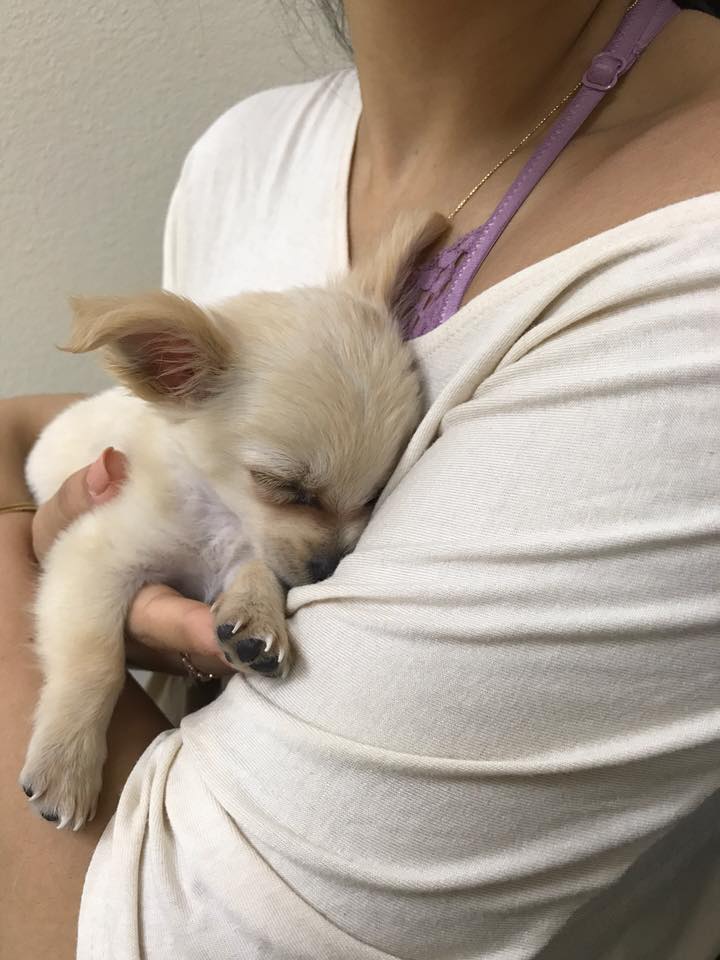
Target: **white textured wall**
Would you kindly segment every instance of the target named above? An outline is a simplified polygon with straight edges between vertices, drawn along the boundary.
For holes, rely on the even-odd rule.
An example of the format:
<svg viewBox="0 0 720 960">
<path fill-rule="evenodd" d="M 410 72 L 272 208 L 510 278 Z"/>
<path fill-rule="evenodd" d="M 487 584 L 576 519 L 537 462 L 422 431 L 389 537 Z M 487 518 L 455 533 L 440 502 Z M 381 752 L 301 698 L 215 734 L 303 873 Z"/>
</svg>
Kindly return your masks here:
<svg viewBox="0 0 720 960">
<path fill-rule="evenodd" d="M 67 296 L 72 293 L 123 293 L 159 284 L 162 227 L 166 206 L 184 154 L 197 136 L 229 105 L 259 89 L 316 75 L 340 63 L 341 57 L 316 21 L 303 30 L 297 18 L 285 15 L 276 0 L 0 0 L 0 394 L 97 388 L 105 382 L 94 359 L 68 357 L 53 348 L 65 338 L 68 326 Z"/>
</svg>

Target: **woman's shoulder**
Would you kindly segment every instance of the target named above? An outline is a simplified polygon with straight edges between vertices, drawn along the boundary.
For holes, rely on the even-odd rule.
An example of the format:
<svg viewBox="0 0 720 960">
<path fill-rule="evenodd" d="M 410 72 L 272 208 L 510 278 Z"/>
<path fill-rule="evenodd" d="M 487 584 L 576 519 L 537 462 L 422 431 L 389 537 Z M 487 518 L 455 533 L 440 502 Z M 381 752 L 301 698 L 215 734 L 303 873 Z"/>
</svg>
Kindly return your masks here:
<svg viewBox="0 0 720 960">
<path fill-rule="evenodd" d="M 666 46 L 658 50 L 655 65 L 646 80 L 654 82 L 661 107 L 647 126 L 632 144 L 629 152 L 643 161 L 648 176 L 660 195 L 665 194 L 667 202 L 687 196 L 695 196 L 720 190 L 720 73 L 716 70 L 720 59 L 720 19 L 686 9 L 678 19 L 675 29 L 668 36 Z"/>
<path fill-rule="evenodd" d="M 597 191 L 613 198 L 624 219 L 689 198 L 720 191 L 720 73 L 716 70 L 720 59 L 720 19 L 695 11 L 683 10 L 652 44 L 619 87 L 617 96 L 609 98 L 606 121 L 598 139 L 604 159 L 588 175 L 604 189 Z M 598 112 L 603 127 L 602 111 Z"/>
</svg>

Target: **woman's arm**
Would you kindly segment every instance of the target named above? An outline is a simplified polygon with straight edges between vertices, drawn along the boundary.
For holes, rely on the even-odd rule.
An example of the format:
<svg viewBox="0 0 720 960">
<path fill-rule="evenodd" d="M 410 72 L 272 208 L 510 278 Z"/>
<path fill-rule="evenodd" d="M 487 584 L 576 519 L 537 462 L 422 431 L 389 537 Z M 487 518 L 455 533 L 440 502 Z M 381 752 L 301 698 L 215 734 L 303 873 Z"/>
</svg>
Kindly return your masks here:
<svg viewBox="0 0 720 960">
<path fill-rule="evenodd" d="M 41 680 L 30 641 L 31 627 L 29 616 L 37 568 L 32 542 L 33 517 L 28 513 L 0 513 L 0 729 L 3 733 L 3 748 L 0 754 L 0 860 L 5 866 L 0 884 L 0 926 L 8 956 L 43 954 L 66 960 L 75 956 L 76 923 L 80 894 L 87 866 L 99 837 L 114 810 L 120 790 L 139 755 L 168 724 L 162 714 L 131 679 L 120 697 L 109 732 L 110 755 L 105 771 L 105 786 L 96 820 L 80 833 L 58 832 L 30 812 L 18 782 Z M 25 458 L 41 428 L 73 400 L 74 396 L 42 396 L 0 401 L 0 505 L 31 500 L 23 475 Z M 92 504 L 81 472 L 65 484 L 62 497 L 56 497 L 39 515 L 42 538 Z"/>
<path fill-rule="evenodd" d="M 283 685 L 253 678 L 229 685 L 223 696 L 182 728 L 188 774 L 166 788 L 148 822 L 172 810 L 169 838 L 186 837 L 203 814 L 195 807 L 185 820 L 182 803 L 195 775 L 211 793 L 202 823 L 238 823 L 250 850 L 327 923 L 396 956 L 529 955 L 578 910 L 574 944 L 547 956 L 594 956 L 598 942 L 621 944 L 607 956 L 714 956 L 710 949 L 668 951 L 664 945 L 693 917 L 718 865 L 718 809 L 699 823 L 692 812 L 720 788 L 720 515 L 717 497 L 720 398 L 716 244 L 645 247 L 633 260 L 609 248 L 614 261 L 558 293 L 563 273 L 478 318 L 512 343 L 501 323 L 540 321 L 502 358 L 454 349 L 463 362 L 458 381 L 437 400 L 438 433 L 425 432 L 427 447 L 377 509 L 357 547 L 325 582 L 289 591 L 290 627 L 302 664 Z M 228 887 L 241 856 L 240 843 L 226 856 L 206 827 L 214 893 L 249 929 L 261 907 Z M 274 947 L 293 951 L 278 925 L 270 927 Z M 281 907 L 285 915 L 299 906 L 289 892 Z M 720 934 L 705 912 L 705 938 Z"/>
<path fill-rule="evenodd" d="M 24 464 L 37 437 L 46 424 L 74 401 L 80 399 L 80 395 L 66 394 L 62 395 L 41 395 L 4 399 L 0 399 L 0 498 L 0 506 L 10 503 L 33 500 L 24 479 Z"/>
</svg>

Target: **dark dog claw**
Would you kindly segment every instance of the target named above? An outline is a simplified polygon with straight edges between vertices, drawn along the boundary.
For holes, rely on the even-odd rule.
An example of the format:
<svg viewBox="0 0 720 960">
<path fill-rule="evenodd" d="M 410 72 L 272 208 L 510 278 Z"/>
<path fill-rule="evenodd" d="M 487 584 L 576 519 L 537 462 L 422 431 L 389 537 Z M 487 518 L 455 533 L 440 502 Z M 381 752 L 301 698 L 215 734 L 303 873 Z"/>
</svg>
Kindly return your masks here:
<svg viewBox="0 0 720 960">
<path fill-rule="evenodd" d="M 23 791 L 26 796 L 26 797 L 30 798 L 33 796 L 34 792 L 33 788 L 31 786 L 25 785 L 23 783 L 22 787 Z"/>
<path fill-rule="evenodd" d="M 54 811 L 49 812 L 43 811 L 41 813 L 42 818 L 49 822 L 59 822 L 59 815 Z"/>
</svg>

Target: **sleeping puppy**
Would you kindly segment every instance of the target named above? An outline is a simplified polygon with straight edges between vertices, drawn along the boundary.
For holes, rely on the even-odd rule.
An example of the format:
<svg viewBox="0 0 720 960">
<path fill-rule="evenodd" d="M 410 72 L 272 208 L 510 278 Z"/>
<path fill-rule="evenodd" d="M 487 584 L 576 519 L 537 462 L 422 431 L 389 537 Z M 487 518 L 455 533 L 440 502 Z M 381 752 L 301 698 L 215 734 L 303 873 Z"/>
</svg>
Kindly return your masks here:
<svg viewBox="0 0 720 960">
<path fill-rule="evenodd" d="M 35 644 L 45 677 L 20 785 L 44 819 L 77 829 L 94 816 L 105 758 L 107 727 L 125 678 L 124 621 L 133 596 L 145 582 L 168 582 L 186 595 L 213 604 L 219 647 L 236 671 L 285 676 L 291 660 L 285 617 L 285 589 L 326 578 L 356 543 L 376 500 L 419 420 L 422 396 L 412 356 L 390 307 L 409 264 L 447 225 L 440 215 L 417 214 L 401 217 L 369 262 L 327 288 L 298 288 L 281 294 L 247 293 L 207 308 L 162 290 L 141 297 L 77 300 L 70 350 L 77 353 L 103 348 L 106 365 L 123 387 L 72 405 L 45 429 L 27 461 L 28 482 L 38 502 L 51 497 L 67 475 L 96 458 L 109 443 L 126 452 L 129 464 L 127 480 L 117 498 L 75 521 L 56 541 L 46 559 L 35 605 Z"/>
</svg>

